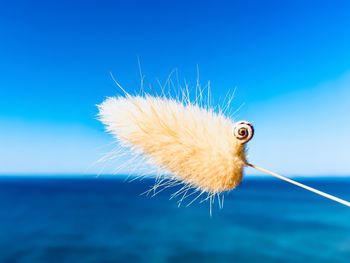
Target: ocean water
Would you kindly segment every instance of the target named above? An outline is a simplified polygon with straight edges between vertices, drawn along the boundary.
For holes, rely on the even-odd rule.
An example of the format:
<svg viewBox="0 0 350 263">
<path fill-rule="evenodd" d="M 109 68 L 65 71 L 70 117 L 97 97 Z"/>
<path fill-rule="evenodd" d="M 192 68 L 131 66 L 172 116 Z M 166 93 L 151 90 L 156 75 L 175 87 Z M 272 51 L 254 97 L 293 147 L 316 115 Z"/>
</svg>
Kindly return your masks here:
<svg viewBox="0 0 350 263">
<path fill-rule="evenodd" d="M 152 198 L 139 195 L 153 184 L 153 180 L 135 181 L 127 184 L 121 180 L 102 177 L 71 178 L 47 177 L 9 177 L 0 177 L 0 263 L 21 262 L 25 263 L 44 262 L 175 262 L 331 262 L 350 262 L 350 208 L 338 204 L 276 179 L 256 178 L 248 178 L 234 191 L 225 196 L 224 208 L 219 210 L 215 201 L 212 218 L 209 214 L 209 204 L 196 202 L 187 208 L 185 204 L 178 208 L 176 200 L 169 200 L 169 195 L 176 190 L 167 190 Z M 312 186 L 350 200 L 350 179 L 313 178 L 301 180 Z"/>
</svg>

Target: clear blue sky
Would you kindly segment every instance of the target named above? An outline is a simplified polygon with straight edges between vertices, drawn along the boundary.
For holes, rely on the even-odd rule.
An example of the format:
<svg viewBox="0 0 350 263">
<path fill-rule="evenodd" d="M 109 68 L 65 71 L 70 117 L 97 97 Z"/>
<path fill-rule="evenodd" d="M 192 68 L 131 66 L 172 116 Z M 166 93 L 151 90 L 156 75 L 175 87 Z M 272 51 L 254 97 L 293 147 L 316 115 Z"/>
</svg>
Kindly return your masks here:
<svg viewBox="0 0 350 263">
<path fill-rule="evenodd" d="M 181 77 L 193 82 L 196 77 L 196 66 L 199 65 L 201 78 L 204 82 L 210 80 L 214 97 L 219 97 L 235 87 L 237 96 L 232 105 L 237 108 L 244 103 L 236 118 L 250 120 L 256 125 L 256 136 L 250 144 L 249 153 L 251 161 L 290 175 L 301 174 L 350 174 L 350 7 L 350 1 L 146 1 L 0 1 L 0 173 L 94 173 L 101 168 L 90 165 L 111 147 L 112 138 L 104 133 L 102 125 L 95 118 L 97 111 L 95 105 L 101 102 L 105 97 L 117 94 L 117 90 L 109 75 L 110 70 L 129 92 L 138 87 L 139 79 L 137 57 L 139 57 L 147 79 L 152 82 L 159 77 L 163 82 L 172 70 L 178 68 Z"/>
</svg>

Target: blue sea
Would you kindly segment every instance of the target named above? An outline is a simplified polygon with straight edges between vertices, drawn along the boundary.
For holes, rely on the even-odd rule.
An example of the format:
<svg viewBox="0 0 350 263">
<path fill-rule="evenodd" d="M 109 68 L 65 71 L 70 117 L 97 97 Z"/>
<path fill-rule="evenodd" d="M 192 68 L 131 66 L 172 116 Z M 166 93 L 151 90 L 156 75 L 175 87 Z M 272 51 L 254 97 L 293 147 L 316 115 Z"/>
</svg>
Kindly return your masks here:
<svg viewBox="0 0 350 263">
<path fill-rule="evenodd" d="M 127 183 L 120 179 L 101 176 L 97 177 L 24 177 L 2 176 L 0 180 L 0 263 L 75 262 L 156 262 L 294 262 L 350 262 L 350 208 L 346 207 L 273 178 L 248 178 L 235 190 L 226 195 L 223 209 L 219 209 L 216 201 L 213 207 L 213 213 L 210 217 L 208 202 L 201 203 L 197 202 L 188 207 L 184 204 L 178 208 L 176 200 L 168 200 L 174 189 L 167 190 L 152 198 L 140 194 L 149 188 L 154 182 L 149 179 Z M 346 199 L 350 200 L 350 178 L 316 178 L 299 180 L 309 185 Z"/>
</svg>

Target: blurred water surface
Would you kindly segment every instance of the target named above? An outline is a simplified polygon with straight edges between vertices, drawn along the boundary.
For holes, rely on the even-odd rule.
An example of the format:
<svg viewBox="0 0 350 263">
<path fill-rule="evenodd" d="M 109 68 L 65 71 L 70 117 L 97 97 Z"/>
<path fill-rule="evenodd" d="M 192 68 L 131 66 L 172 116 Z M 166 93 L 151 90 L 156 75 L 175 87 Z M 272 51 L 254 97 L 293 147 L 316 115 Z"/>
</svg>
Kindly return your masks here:
<svg viewBox="0 0 350 263">
<path fill-rule="evenodd" d="M 213 209 L 213 216 L 209 217 L 209 204 L 197 202 L 186 208 L 186 201 L 179 209 L 175 200 L 169 200 L 170 195 L 175 189 L 167 190 L 152 198 L 139 195 L 153 184 L 152 180 L 135 181 L 131 183 L 125 183 L 120 179 L 113 179 L 105 177 L 69 178 L 51 177 L 20 177 L 2 176 L 0 180 L 0 262 L 19 262 L 23 263 L 48 262 L 188 262 L 350 262 L 350 209 L 296 187 L 274 179 L 260 178 L 248 178 L 235 190 L 226 195 L 223 209 L 218 209 L 216 200 Z M 350 199 L 350 178 L 317 178 L 300 180 L 312 186 L 346 199 Z"/>
</svg>

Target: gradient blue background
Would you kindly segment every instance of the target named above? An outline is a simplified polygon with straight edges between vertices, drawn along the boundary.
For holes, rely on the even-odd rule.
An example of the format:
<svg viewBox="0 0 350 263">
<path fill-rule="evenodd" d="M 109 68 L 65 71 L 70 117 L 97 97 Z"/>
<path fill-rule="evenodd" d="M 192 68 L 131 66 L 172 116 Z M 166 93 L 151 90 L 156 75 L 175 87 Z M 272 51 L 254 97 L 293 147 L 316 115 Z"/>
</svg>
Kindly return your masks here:
<svg viewBox="0 0 350 263">
<path fill-rule="evenodd" d="M 0 1 L 0 174 L 49 174 L 96 173 L 102 168 L 92 164 L 111 147 L 112 138 L 104 133 L 102 125 L 96 120 L 96 105 L 107 96 L 116 95 L 118 91 L 109 74 L 113 72 L 121 84 L 129 91 L 137 89 L 140 81 L 138 65 L 138 56 L 147 79 L 153 84 L 158 77 L 163 83 L 172 70 L 177 68 L 182 79 L 186 78 L 191 84 L 195 83 L 197 64 L 200 69 L 200 77 L 203 82 L 210 80 L 214 98 L 218 98 L 237 86 L 236 95 L 232 108 L 238 108 L 243 104 L 236 117 L 252 121 L 256 128 L 256 135 L 249 148 L 249 156 L 252 161 L 289 175 L 350 175 L 350 135 L 350 1 Z"/>
<path fill-rule="evenodd" d="M 128 92 L 138 90 L 140 82 L 138 57 L 146 78 L 146 87 L 151 83 L 155 93 L 160 91 L 157 82 L 164 83 L 173 69 L 178 69 L 179 78 L 195 86 L 198 66 L 202 83 L 211 82 L 214 101 L 218 101 L 230 90 L 237 88 L 231 110 L 240 110 L 232 117 L 252 121 L 257 133 L 249 145 L 249 158 L 252 162 L 289 176 L 307 175 L 296 180 L 346 200 L 350 200 L 350 139 L 350 1 L 183 1 L 0 1 L 0 175 L 0 232 L 0 262 L 26 263 L 117 262 L 259 262 L 268 263 L 327 262 L 348 263 L 350 256 L 350 210 L 346 207 L 272 177 L 247 177 L 237 189 L 226 194 L 224 209 L 219 210 L 216 200 L 213 206 L 213 216 L 209 217 L 209 203 L 200 198 L 190 206 L 186 207 L 197 195 L 187 196 L 178 209 L 182 195 L 169 201 L 169 197 L 180 188 L 167 189 L 153 198 L 138 195 L 154 185 L 154 179 L 124 183 L 121 176 L 105 176 L 95 177 L 96 173 L 110 173 L 123 162 L 123 158 L 104 164 L 95 162 L 116 144 L 96 119 L 97 105 L 108 96 L 120 94 L 109 73 L 113 74 Z M 134 167 L 126 167 L 121 175 Z M 257 172 L 246 170 L 250 175 Z"/>
</svg>

